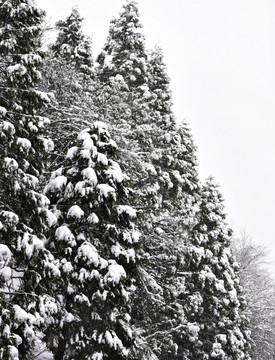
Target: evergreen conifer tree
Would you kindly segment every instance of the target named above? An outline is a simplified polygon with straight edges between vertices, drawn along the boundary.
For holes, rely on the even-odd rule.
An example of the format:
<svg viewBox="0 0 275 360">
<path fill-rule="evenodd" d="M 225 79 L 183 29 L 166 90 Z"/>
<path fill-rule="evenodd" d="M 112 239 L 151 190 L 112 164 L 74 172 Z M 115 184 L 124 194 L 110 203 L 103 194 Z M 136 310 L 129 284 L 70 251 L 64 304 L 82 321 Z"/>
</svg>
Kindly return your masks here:
<svg viewBox="0 0 275 360">
<path fill-rule="evenodd" d="M 179 267 L 188 236 L 188 231 L 194 221 L 197 209 L 197 175 L 195 149 L 187 124 L 178 125 L 173 115 L 169 81 L 161 50 L 156 48 L 147 61 L 144 39 L 140 32 L 141 27 L 135 2 L 131 1 L 124 6 L 124 10 L 119 19 L 112 21 L 106 46 L 99 58 L 98 75 L 108 91 L 113 84 L 121 84 L 117 87 L 119 95 L 113 107 L 109 104 L 107 115 L 112 122 L 111 114 L 116 113 L 116 117 L 120 122 L 124 121 L 123 131 L 118 134 L 122 139 L 118 140 L 124 149 L 123 157 L 127 151 L 127 164 L 131 178 L 135 204 L 144 215 L 138 226 L 146 237 L 142 248 L 147 254 L 148 259 L 140 269 L 139 299 L 137 299 L 135 313 L 136 326 L 141 326 L 146 341 L 152 349 L 153 343 L 155 352 L 160 357 L 165 355 L 167 359 L 175 354 L 175 345 L 171 333 L 173 328 L 177 328 L 180 333 L 184 314 L 174 297 L 175 289 L 183 282 L 182 275 L 175 275 L 175 270 Z M 135 74 L 135 66 L 140 58 L 143 65 L 143 71 L 139 73 L 139 82 L 131 81 L 130 74 Z M 118 122 L 113 122 L 112 127 L 115 133 Z"/>
<path fill-rule="evenodd" d="M 124 184 L 126 179 L 117 162 L 112 159 L 116 150 L 116 144 L 110 137 L 105 124 L 99 121 L 79 134 L 77 144 L 68 151 L 67 157 L 62 167 L 54 172 L 46 190 L 50 197 L 58 219 L 58 224 L 50 239 L 49 245 L 59 261 L 62 280 L 56 288 L 56 292 L 60 298 L 63 309 L 57 322 L 54 335 L 55 340 L 51 347 L 56 360 L 83 358 L 95 359 L 136 359 L 130 316 L 131 298 L 135 286 L 137 254 L 139 235 L 133 224 L 137 212 L 127 203 L 128 191 Z"/>
<path fill-rule="evenodd" d="M 241 292 L 238 275 L 238 268 L 230 248 L 230 240 L 231 232 L 226 223 L 222 196 L 212 179 L 208 179 L 201 189 L 201 200 L 199 218 L 191 233 L 190 243 L 186 250 L 185 261 L 186 271 L 189 275 L 185 284 L 185 288 L 181 295 L 187 323 L 185 335 L 181 341 L 182 347 L 179 352 L 179 359 L 183 359 L 180 353 L 187 354 L 186 359 L 250 359 L 249 352 L 249 334 L 247 320 L 242 313 L 244 302 Z"/>
<path fill-rule="evenodd" d="M 128 0 L 123 7 L 123 11 L 117 19 L 112 19 L 109 30 L 109 35 L 106 44 L 103 49 L 97 60 L 100 65 L 100 75 L 101 79 L 107 81 L 112 77 L 118 75 L 122 76 L 127 85 L 132 88 L 137 88 L 143 85 L 147 81 L 146 74 L 146 61 L 147 57 L 144 42 L 144 37 L 140 31 L 142 26 L 139 20 L 139 14 L 136 2 L 132 0 Z"/>
<path fill-rule="evenodd" d="M 57 310 L 54 301 L 44 290 L 49 276 L 58 275 L 58 270 L 53 263 L 53 257 L 49 251 L 45 250 L 44 243 L 45 238 L 43 234 L 48 225 L 54 223 L 55 217 L 47 208 L 49 201 L 39 190 L 40 177 L 45 165 L 47 152 L 52 151 L 53 145 L 52 141 L 45 137 L 45 128 L 49 122 L 46 118 L 39 116 L 39 111 L 50 99 L 49 94 L 39 91 L 36 87 L 41 75 L 38 69 L 42 59 L 39 49 L 43 14 L 30 0 L 0 0 L 0 52 L 1 56 L 0 101 L 0 180 L 1 184 L 0 197 L 0 244 L 1 252 L 0 301 L 0 360 L 30 359 L 32 350 L 36 337 L 35 329 L 41 330 L 47 321 L 51 321 L 51 313 Z"/>
<path fill-rule="evenodd" d="M 93 61 L 91 51 L 91 39 L 83 34 L 82 29 L 82 25 L 83 19 L 81 17 L 77 8 L 73 8 L 71 13 L 64 21 L 60 20 L 56 24 L 57 29 L 59 30 L 55 44 L 51 47 L 55 55 L 59 57 L 63 57 L 66 61 L 76 67 L 76 69 L 85 75 L 90 76 L 92 72 Z"/>
<path fill-rule="evenodd" d="M 89 125 L 92 111 L 90 104 L 91 93 L 94 92 L 95 82 L 93 79 L 93 64 L 91 46 L 91 39 L 82 32 L 82 23 L 83 19 L 76 8 L 73 8 L 71 14 L 63 21 L 57 22 L 58 35 L 55 42 L 48 50 L 46 59 L 43 63 L 42 73 L 43 85 L 45 91 L 53 92 L 55 96 L 55 101 L 50 108 L 48 112 L 53 119 L 50 129 L 50 135 L 56 145 L 52 160 L 53 167 L 61 161 L 77 135 L 82 128 Z"/>
<path fill-rule="evenodd" d="M 150 53 L 148 59 L 148 84 L 150 91 L 152 94 L 151 107 L 156 111 L 158 111 L 165 119 L 168 115 L 172 116 L 172 96 L 170 86 L 170 78 L 168 77 L 166 64 L 164 63 L 164 59 L 162 49 L 157 45 Z"/>
</svg>

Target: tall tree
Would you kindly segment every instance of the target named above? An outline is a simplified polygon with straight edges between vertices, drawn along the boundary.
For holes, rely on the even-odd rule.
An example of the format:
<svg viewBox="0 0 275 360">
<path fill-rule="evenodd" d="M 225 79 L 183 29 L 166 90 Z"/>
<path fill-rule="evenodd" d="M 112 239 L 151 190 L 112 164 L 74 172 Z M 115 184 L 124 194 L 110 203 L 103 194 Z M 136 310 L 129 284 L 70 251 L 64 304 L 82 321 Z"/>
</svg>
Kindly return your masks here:
<svg viewBox="0 0 275 360">
<path fill-rule="evenodd" d="M 56 26 L 58 30 L 58 34 L 55 43 L 52 47 L 55 55 L 65 58 L 67 62 L 72 64 L 82 73 L 86 75 L 90 76 L 92 72 L 92 67 L 93 63 L 91 49 L 91 39 L 83 34 L 82 30 L 82 26 L 83 18 L 81 17 L 77 8 L 73 8 L 71 14 L 63 21 L 61 20 L 56 23 Z"/>
<path fill-rule="evenodd" d="M 91 39 L 83 33 L 82 28 L 83 19 L 78 12 L 77 8 L 73 8 L 71 14 L 63 21 L 59 21 L 56 26 L 58 31 L 57 37 L 55 43 L 49 47 L 45 61 L 43 63 L 42 73 L 43 85 L 45 91 L 53 92 L 55 96 L 55 101 L 51 106 L 47 114 L 53 119 L 50 129 L 50 136 L 54 140 L 56 145 L 54 154 L 52 158 L 52 165 L 54 166 L 60 162 L 66 154 L 67 150 L 70 148 L 75 137 L 83 127 L 89 125 L 91 116 L 93 112 L 91 108 L 91 93 L 94 92 L 93 69 L 93 64 L 91 46 Z"/>
<path fill-rule="evenodd" d="M 142 27 L 139 18 L 139 14 L 136 1 L 129 0 L 123 7 L 123 10 L 118 18 L 112 19 L 109 30 L 109 35 L 106 44 L 103 49 L 97 60 L 100 65 L 100 75 L 102 80 L 108 81 L 112 77 L 118 75 L 122 76 L 125 82 L 128 86 L 136 88 L 142 86 L 146 81 L 146 61 L 147 57 L 144 42 L 144 37 L 140 31 Z"/>
<path fill-rule="evenodd" d="M 181 294 L 183 305 L 187 322 L 185 335 L 182 340 L 178 359 L 182 358 L 180 352 L 187 354 L 186 359 L 246 359 L 250 359 L 249 352 L 250 348 L 249 341 L 249 334 L 247 318 L 241 313 L 245 304 L 241 291 L 238 274 L 238 266 L 230 250 L 231 232 L 226 223 L 226 216 L 224 211 L 223 200 L 218 188 L 212 179 L 208 179 L 201 189 L 201 200 L 199 218 L 191 233 L 190 243 L 186 250 L 185 261 L 186 271 L 188 275 Z"/>
<path fill-rule="evenodd" d="M 136 265 L 139 235 L 133 224 L 137 212 L 128 203 L 128 190 L 125 184 L 126 178 L 116 161 L 112 160 L 117 145 L 110 137 L 105 124 L 99 121 L 79 134 L 77 144 L 68 151 L 67 157 L 62 167 L 54 172 L 46 190 L 49 195 L 58 218 L 58 223 L 49 244 L 59 261 L 62 277 L 56 292 L 60 298 L 63 309 L 57 322 L 55 330 L 50 330 L 54 340 L 51 346 L 56 360 L 77 358 L 102 359 L 136 359 L 130 316 L 131 299 L 137 276 Z"/>
<path fill-rule="evenodd" d="M 101 115 L 110 121 L 114 134 L 119 126 L 122 130 L 117 135 L 118 141 L 124 149 L 122 156 L 127 159 L 127 165 L 131 178 L 135 204 L 144 215 L 138 225 L 145 235 L 143 251 L 147 253 L 148 259 L 140 269 L 139 299 L 137 299 L 135 318 L 137 326 L 142 327 L 145 340 L 152 349 L 153 343 L 158 355 L 165 354 L 173 356 L 174 343 L 170 341 L 170 333 L 176 322 L 170 319 L 175 317 L 177 304 L 170 306 L 174 285 L 174 270 L 180 260 L 187 236 L 197 210 L 197 175 L 195 149 L 187 124 L 178 125 L 173 115 L 169 79 L 160 49 L 155 50 L 148 59 L 143 36 L 140 31 L 139 13 L 135 1 L 128 1 L 118 19 L 112 21 L 106 45 L 98 60 L 98 74 L 110 99 L 115 102 L 107 104 L 107 111 Z M 182 314 L 177 314 L 179 319 Z M 116 114 L 115 118 L 110 116 Z"/>
<path fill-rule="evenodd" d="M 47 152 L 52 151 L 53 145 L 52 141 L 44 136 L 45 128 L 48 124 L 49 120 L 39 115 L 41 108 L 50 101 L 49 95 L 37 89 L 37 85 L 41 75 L 38 69 L 42 59 L 42 54 L 39 49 L 40 45 L 41 24 L 44 13 L 30 0 L 0 0 L 0 52 L 1 56 L 0 99 L 0 179 L 1 183 L 0 198 L 0 236 L 1 258 L 0 301 L 1 305 L 0 316 L 0 359 L 29 359 L 35 338 L 35 329 L 40 328 L 51 318 L 51 312 L 56 309 L 53 299 L 44 290 L 44 286 L 47 281 L 47 277 L 59 273 L 53 263 L 53 258 L 50 252 L 45 250 L 44 244 L 45 238 L 43 233 L 49 224 L 55 222 L 55 217 L 47 208 L 49 201 L 39 190 L 39 181 L 46 162 Z"/>
<path fill-rule="evenodd" d="M 158 45 L 149 53 L 148 62 L 148 84 L 150 91 L 152 94 L 152 98 L 150 102 L 153 109 L 161 114 L 165 119 L 168 115 L 172 116 L 173 111 L 172 110 L 172 95 L 170 87 L 170 78 L 168 77 L 166 64 L 165 64 L 162 50 Z"/>
</svg>

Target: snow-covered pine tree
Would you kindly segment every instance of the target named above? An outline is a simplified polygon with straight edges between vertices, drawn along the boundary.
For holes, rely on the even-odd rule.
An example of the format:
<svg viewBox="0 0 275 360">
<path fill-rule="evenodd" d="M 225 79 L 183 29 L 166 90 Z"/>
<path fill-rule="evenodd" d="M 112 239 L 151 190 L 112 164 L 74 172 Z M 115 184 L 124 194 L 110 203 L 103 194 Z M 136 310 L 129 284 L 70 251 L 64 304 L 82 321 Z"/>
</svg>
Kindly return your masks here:
<svg viewBox="0 0 275 360">
<path fill-rule="evenodd" d="M 93 64 L 91 48 L 91 39 L 84 34 L 82 30 L 82 23 L 83 19 L 76 8 L 73 8 L 71 14 L 63 21 L 57 23 L 58 34 L 55 42 L 48 50 L 46 59 L 43 63 L 42 73 L 43 85 L 45 91 L 53 92 L 55 96 L 55 102 L 51 107 L 49 113 L 53 119 L 50 130 L 50 135 L 56 144 L 54 154 L 52 158 L 52 164 L 54 165 L 63 159 L 74 138 L 85 125 L 85 119 L 90 121 L 92 111 L 90 104 L 91 93 L 94 92 L 93 69 Z"/>
<path fill-rule="evenodd" d="M 152 112 L 151 130 L 145 136 L 150 139 L 151 145 L 147 152 L 151 165 L 150 181 L 154 183 L 155 192 L 154 205 L 150 210 L 150 226 L 145 233 L 144 249 L 150 254 L 150 261 L 147 265 L 147 271 L 157 284 L 157 288 L 162 289 L 162 296 L 157 298 L 157 302 L 153 301 L 155 296 L 144 298 L 147 304 L 143 304 L 143 309 L 150 309 L 154 302 L 155 317 L 151 327 L 147 327 L 147 338 L 154 347 L 159 359 L 169 359 L 177 354 L 178 340 L 185 328 L 185 321 L 184 310 L 178 297 L 180 291 L 186 279 L 182 271 L 185 250 L 192 227 L 196 222 L 199 201 L 196 150 L 190 131 L 186 123 L 177 124 L 172 109 L 172 103 L 169 78 L 167 74 L 161 50 L 157 47 L 149 57 L 148 85 L 150 90 L 149 106 Z"/>
<path fill-rule="evenodd" d="M 148 79 L 148 83 L 151 94 L 153 95 L 150 103 L 154 110 L 157 111 L 165 118 L 169 115 L 172 116 L 172 96 L 170 86 L 170 78 L 168 77 L 166 64 L 165 64 L 162 50 L 158 45 L 149 53 L 148 60 L 148 72 L 149 74 Z"/>
<path fill-rule="evenodd" d="M 52 47 L 55 56 L 59 57 L 63 57 L 69 63 L 76 67 L 76 69 L 82 73 L 87 76 L 91 76 L 93 63 L 92 57 L 91 46 L 91 39 L 83 34 L 82 30 L 82 26 L 83 18 L 81 17 L 77 8 L 73 8 L 71 14 L 63 21 L 61 20 L 56 23 L 56 26 L 59 31 L 55 43 Z"/>
<path fill-rule="evenodd" d="M 69 149 L 66 159 L 62 167 L 54 172 L 50 181 L 46 187 L 46 192 L 50 197 L 58 219 L 58 226 L 50 238 L 49 245 L 60 263 L 61 281 L 56 290 L 64 309 L 50 335 L 54 339 L 51 347 L 56 360 L 83 359 L 103 360 L 112 359 L 136 359 L 130 316 L 132 292 L 135 286 L 139 241 L 139 235 L 133 224 L 137 212 L 127 203 L 128 192 L 125 182 L 126 178 L 117 162 L 113 160 L 117 145 L 111 138 L 104 123 L 97 121 L 91 127 L 84 130 L 79 134 L 76 146 Z"/>
<path fill-rule="evenodd" d="M 144 42 L 144 37 L 140 31 L 142 26 L 139 20 L 139 14 L 136 1 L 128 0 L 123 7 L 123 10 L 119 17 L 112 19 L 109 30 L 109 35 L 106 43 L 102 51 L 97 60 L 100 65 L 100 71 L 99 73 L 102 80 L 107 82 L 110 78 L 118 75 L 122 76 L 125 82 L 129 87 L 134 88 L 142 86 L 146 80 L 146 61 L 147 57 Z"/>
<path fill-rule="evenodd" d="M 241 294 L 238 275 L 238 268 L 230 248 L 230 242 L 231 230 L 227 227 L 222 197 L 217 186 L 212 179 L 208 179 L 201 189 L 201 201 L 199 219 L 192 232 L 189 246 L 187 248 L 185 258 L 185 267 L 188 274 L 181 296 L 187 322 L 186 331 L 179 342 L 180 346 L 177 359 L 182 359 L 182 354 L 186 354 L 186 359 L 228 359 L 232 360 L 249 359 L 249 336 L 248 323 L 241 310 L 244 305 L 244 300 Z"/>
<path fill-rule="evenodd" d="M 117 85 L 118 96 L 109 97 L 116 102 L 107 104 L 107 111 L 103 115 L 111 124 L 114 134 L 120 125 L 122 129 L 115 137 L 121 145 L 123 158 L 127 160 L 127 166 L 131 178 L 135 204 L 144 215 L 139 224 L 140 228 L 145 235 L 143 249 L 149 256 L 148 261 L 140 270 L 139 298 L 137 299 L 135 313 L 136 325 L 144 329 L 145 342 L 154 347 L 158 356 L 172 357 L 177 346 L 173 341 L 172 329 L 176 328 L 181 333 L 183 317 L 181 307 L 179 315 L 177 300 L 171 295 L 175 293 L 174 287 L 184 282 L 181 275 L 175 277 L 175 272 L 178 268 L 182 258 L 182 252 L 197 209 L 197 175 L 195 149 L 189 130 L 185 124 L 178 125 L 173 115 L 169 81 L 162 55 L 159 49 L 152 53 L 148 62 L 145 49 L 144 38 L 140 31 L 139 15 L 135 1 L 128 1 L 119 19 L 113 20 L 104 50 L 99 57 L 98 74 L 106 89 L 110 89 L 113 84 Z M 135 75 L 139 74 L 138 81 Z"/>
<path fill-rule="evenodd" d="M 51 321 L 51 312 L 57 310 L 53 299 L 45 293 L 44 286 L 47 282 L 47 276 L 58 275 L 58 269 L 54 267 L 52 254 L 44 248 L 44 237 L 43 233 L 47 225 L 55 221 L 55 217 L 47 208 L 49 201 L 39 190 L 39 179 L 45 164 L 47 152 L 52 150 L 53 142 L 44 136 L 45 128 L 49 122 L 46 118 L 39 116 L 39 112 L 44 105 L 50 101 L 49 94 L 39 91 L 36 87 L 41 75 L 38 69 L 42 59 L 39 50 L 43 13 L 31 0 L 0 0 L 0 65 L 1 69 L 0 88 L 0 178 L 1 185 L 0 196 L 0 246 L 1 250 L 0 309 L 0 360 L 30 359 L 33 345 L 36 337 L 35 330 L 41 330 L 47 321 Z"/>
</svg>

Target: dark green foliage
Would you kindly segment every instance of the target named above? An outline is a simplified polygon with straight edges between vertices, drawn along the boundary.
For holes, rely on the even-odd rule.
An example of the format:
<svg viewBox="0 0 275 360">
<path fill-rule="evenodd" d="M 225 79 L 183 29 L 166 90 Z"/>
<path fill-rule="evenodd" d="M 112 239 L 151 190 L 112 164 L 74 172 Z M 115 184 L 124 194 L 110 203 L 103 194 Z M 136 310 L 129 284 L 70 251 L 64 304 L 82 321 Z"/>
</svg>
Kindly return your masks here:
<svg viewBox="0 0 275 360">
<path fill-rule="evenodd" d="M 50 314 L 55 308 L 53 300 L 44 291 L 44 281 L 49 275 L 51 278 L 55 269 L 52 263 L 53 257 L 44 247 L 44 232 L 48 225 L 53 220 L 53 216 L 47 209 L 49 201 L 39 190 L 39 182 L 41 174 L 47 162 L 46 158 L 47 154 L 53 147 L 53 142 L 44 136 L 45 128 L 49 122 L 46 118 L 39 116 L 40 109 L 51 100 L 49 95 L 37 89 L 37 85 L 41 75 L 38 69 L 42 59 L 42 55 L 38 49 L 40 44 L 41 24 L 44 13 L 29 0 L 1 0 L 0 5 L 0 50 L 1 56 L 0 65 L 2 71 L 0 81 L 0 180 L 1 184 L 0 197 L 0 245 L 5 252 L 10 254 L 1 267 L 1 284 L 0 359 L 29 359 L 34 342 L 36 338 L 34 330 L 43 327 L 50 318 Z"/>
<path fill-rule="evenodd" d="M 146 68 L 147 66 L 146 62 L 147 58 L 144 42 L 144 36 L 140 33 L 141 25 L 139 19 L 139 14 L 136 2 L 132 1 L 128 1 L 123 7 L 123 11 L 117 19 L 113 19 L 110 24 L 109 33 L 106 44 L 103 49 L 97 60 L 101 66 L 100 71 L 100 78 L 105 81 L 109 81 L 110 77 L 114 77 L 118 75 L 122 76 L 125 82 L 129 87 L 137 88 L 147 82 Z"/>
<path fill-rule="evenodd" d="M 57 22 L 56 26 L 59 32 L 55 44 L 51 47 L 55 55 L 59 57 L 63 57 L 66 61 L 74 66 L 82 74 L 87 76 L 91 76 L 93 63 L 91 51 L 91 39 L 82 33 L 82 25 L 83 19 L 78 12 L 77 8 L 73 8 L 71 14 L 63 21 Z"/>
<path fill-rule="evenodd" d="M 82 32 L 82 19 L 76 9 L 63 21 L 57 23 L 58 33 L 56 41 L 48 52 L 42 70 L 42 91 L 36 88 L 41 76 L 39 70 L 43 54 L 39 50 L 43 13 L 29 0 L 0 0 L 0 68 L 0 232 L 0 360 L 31 359 L 38 330 L 57 360 L 87 359 L 92 360 L 166 360 L 249 359 L 249 335 L 246 317 L 242 315 L 245 304 L 239 284 L 237 266 L 229 249 L 231 233 L 227 226 L 221 196 L 216 186 L 209 179 L 203 187 L 198 180 L 196 149 L 187 124 L 177 122 L 173 114 L 170 84 L 161 50 L 157 48 L 147 55 L 136 2 L 127 1 L 119 18 L 112 20 L 106 45 L 98 58 L 97 71 L 92 71 L 91 42 Z M 47 134 L 55 140 L 56 146 L 45 135 L 48 119 L 40 116 L 42 111 L 54 120 Z M 52 212 L 48 210 L 49 199 L 40 192 L 42 179 L 47 184 L 45 192 L 50 199 Z"/>
<path fill-rule="evenodd" d="M 107 359 L 135 359 L 133 337 L 130 322 L 130 298 L 135 284 L 138 241 L 139 236 L 132 222 L 137 212 L 127 204 L 128 191 L 125 185 L 125 178 L 116 162 L 111 159 L 116 149 L 116 143 L 111 140 L 105 124 L 96 121 L 92 126 L 79 134 L 77 145 L 70 149 L 63 167 L 56 171 L 46 188 L 58 218 L 58 226 L 50 239 L 50 247 L 58 260 L 61 273 L 61 281 L 55 291 L 60 295 L 62 312 L 56 327 L 54 336 L 56 345 L 52 344 L 52 349 L 57 359 L 70 359 L 80 357 Z"/>
<path fill-rule="evenodd" d="M 244 304 L 239 283 L 238 268 L 230 248 L 231 232 L 226 223 L 222 196 L 213 181 L 209 179 L 201 189 L 201 200 L 198 221 L 191 233 L 190 244 L 187 248 L 185 259 L 185 269 L 189 273 L 182 296 L 182 302 L 187 320 L 187 328 L 191 328 L 189 337 L 184 339 L 184 347 L 187 351 L 189 359 L 222 359 L 226 358 L 234 360 L 241 359 L 249 359 L 249 333 L 246 319 L 241 315 Z"/>
</svg>

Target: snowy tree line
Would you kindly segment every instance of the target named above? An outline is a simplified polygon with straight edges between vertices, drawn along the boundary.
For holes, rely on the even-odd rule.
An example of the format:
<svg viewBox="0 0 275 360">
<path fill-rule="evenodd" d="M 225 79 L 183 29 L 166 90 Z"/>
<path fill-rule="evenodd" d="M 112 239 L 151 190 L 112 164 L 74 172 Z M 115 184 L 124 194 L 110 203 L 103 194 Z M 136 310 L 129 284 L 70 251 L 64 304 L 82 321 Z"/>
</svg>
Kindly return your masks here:
<svg viewBox="0 0 275 360">
<path fill-rule="evenodd" d="M 170 85 L 161 49 L 147 51 L 139 19 L 137 4 L 131 0 L 127 1 L 118 17 L 111 21 L 108 38 L 102 51 L 94 63 L 91 39 L 82 32 L 82 19 L 77 9 L 73 9 L 70 15 L 57 23 L 57 39 L 46 51 L 42 50 L 44 13 L 30 0 L 0 0 L 0 182 L 0 359 L 7 360 L 43 359 L 44 347 L 50 357 L 56 360 L 88 359 L 92 360 L 249 359 L 264 359 L 263 354 L 274 356 L 273 345 L 263 347 L 260 356 L 255 350 L 256 332 L 250 330 L 251 307 L 246 301 L 240 283 L 242 273 L 231 251 L 232 232 L 227 225 L 222 195 L 212 178 L 201 183 L 198 177 L 196 149 L 187 123 L 178 123 L 173 115 Z M 269 323 L 269 339 L 274 339 L 273 326 Z"/>
</svg>

